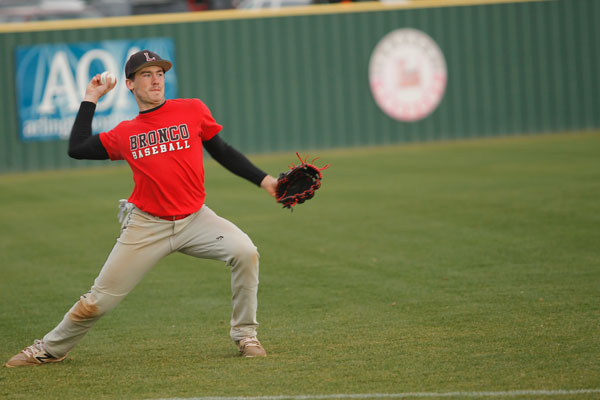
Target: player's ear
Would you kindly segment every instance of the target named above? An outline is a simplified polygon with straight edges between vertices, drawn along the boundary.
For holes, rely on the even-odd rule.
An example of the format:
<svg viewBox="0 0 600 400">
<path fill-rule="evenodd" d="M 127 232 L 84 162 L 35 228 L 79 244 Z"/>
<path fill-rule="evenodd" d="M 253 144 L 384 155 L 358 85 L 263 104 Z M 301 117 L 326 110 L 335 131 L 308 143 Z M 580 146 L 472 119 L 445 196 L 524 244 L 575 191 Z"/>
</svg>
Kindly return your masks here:
<svg viewBox="0 0 600 400">
<path fill-rule="evenodd" d="M 127 87 L 130 91 L 131 92 L 133 92 L 134 84 L 132 79 L 127 78 L 125 82 Z"/>
</svg>

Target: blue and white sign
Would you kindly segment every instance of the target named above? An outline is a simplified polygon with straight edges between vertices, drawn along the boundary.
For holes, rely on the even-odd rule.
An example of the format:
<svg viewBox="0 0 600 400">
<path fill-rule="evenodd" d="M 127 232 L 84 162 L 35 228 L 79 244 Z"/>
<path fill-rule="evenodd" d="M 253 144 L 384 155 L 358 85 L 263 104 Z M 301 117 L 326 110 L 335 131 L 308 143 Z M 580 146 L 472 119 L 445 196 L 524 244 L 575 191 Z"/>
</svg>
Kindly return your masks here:
<svg viewBox="0 0 600 400">
<path fill-rule="evenodd" d="M 68 139 L 76 115 L 88 84 L 93 76 L 108 70 L 116 75 L 118 82 L 115 88 L 100 99 L 97 105 L 93 126 L 94 133 L 108 131 L 122 121 L 134 118 L 139 112 L 136 101 L 125 85 L 124 66 L 130 55 L 140 50 L 148 49 L 173 63 L 173 67 L 165 76 L 165 98 L 177 98 L 176 64 L 173 41 L 169 38 L 151 38 L 140 40 L 115 40 L 69 44 L 48 44 L 32 46 L 20 46 L 16 48 L 16 81 L 18 109 L 21 137 L 23 141 Z"/>
</svg>

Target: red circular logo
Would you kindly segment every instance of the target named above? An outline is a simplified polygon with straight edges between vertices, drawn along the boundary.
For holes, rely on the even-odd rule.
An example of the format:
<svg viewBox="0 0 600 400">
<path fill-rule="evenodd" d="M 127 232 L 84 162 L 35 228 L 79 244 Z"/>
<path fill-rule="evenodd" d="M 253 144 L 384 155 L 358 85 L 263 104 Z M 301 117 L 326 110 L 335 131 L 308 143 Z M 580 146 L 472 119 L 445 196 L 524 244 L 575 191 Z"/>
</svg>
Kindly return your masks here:
<svg viewBox="0 0 600 400">
<path fill-rule="evenodd" d="M 393 31 L 382 38 L 375 48 L 370 58 L 369 71 L 369 80 L 372 94 L 377 104 L 388 116 L 401 121 L 418 121 L 428 116 L 436 109 L 444 95 L 447 79 L 447 69 L 445 59 L 438 45 L 427 34 L 415 29 L 406 28 Z"/>
</svg>

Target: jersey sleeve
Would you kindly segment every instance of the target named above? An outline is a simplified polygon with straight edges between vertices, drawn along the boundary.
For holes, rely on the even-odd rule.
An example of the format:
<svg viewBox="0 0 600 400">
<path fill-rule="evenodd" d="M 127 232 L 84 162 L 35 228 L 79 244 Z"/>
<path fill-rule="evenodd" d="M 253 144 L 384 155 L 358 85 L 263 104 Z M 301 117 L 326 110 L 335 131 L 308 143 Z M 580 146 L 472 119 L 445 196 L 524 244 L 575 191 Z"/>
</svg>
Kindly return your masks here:
<svg viewBox="0 0 600 400">
<path fill-rule="evenodd" d="M 216 135 L 222 130 L 222 125 L 216 122 L 211 113 L 208 107 L 201 101 L 197 99 L 197 105 L 199 108 L 199 113 L 200 119 L 199 123 L 200 127 L 200 135 L 202 141 L 208 141 Z"/>
<path fill-rule="evenodd" d="M 102 144 L 106 150 L 110 159 L 113 160 L 120 160 L 124 159 L 121 153 L 119 146 L 117 131 L 114 128 L 113 130 L 106 132 L 101 132 L 99 136 Z"/>
</svg>

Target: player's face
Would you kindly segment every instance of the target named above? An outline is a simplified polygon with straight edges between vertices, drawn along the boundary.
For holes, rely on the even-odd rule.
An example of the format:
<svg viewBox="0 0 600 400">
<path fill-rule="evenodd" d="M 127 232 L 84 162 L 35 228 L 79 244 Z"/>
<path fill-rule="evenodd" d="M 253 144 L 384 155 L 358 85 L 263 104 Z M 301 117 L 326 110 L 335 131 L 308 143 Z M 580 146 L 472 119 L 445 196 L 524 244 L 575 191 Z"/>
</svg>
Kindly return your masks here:
<svg viewBox="0 0 600 400">
<path fill-rule="evenodd" d="M 143 68 L 136 73 L 133 80 L 128 80 L 127 83 L 128 88 L 132 91 L 138 103 L 141 112 L 158 106 L 165 101 L 164 90 L 164 72 L 162 68 L 158 66 L 151 66 L 149 67 Z"/>
</svg>

